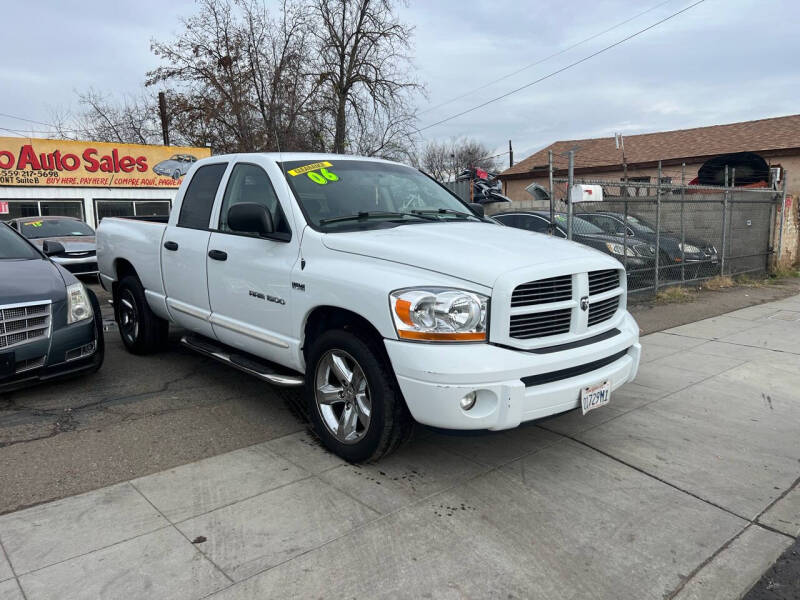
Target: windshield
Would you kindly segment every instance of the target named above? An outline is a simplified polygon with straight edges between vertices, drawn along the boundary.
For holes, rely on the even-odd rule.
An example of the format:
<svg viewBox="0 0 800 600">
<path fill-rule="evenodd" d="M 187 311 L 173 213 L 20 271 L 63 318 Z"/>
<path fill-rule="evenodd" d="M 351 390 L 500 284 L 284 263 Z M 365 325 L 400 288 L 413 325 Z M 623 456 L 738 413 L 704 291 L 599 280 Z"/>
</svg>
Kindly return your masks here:
<svg viewBox="0 0 800 600">
<path fill-rule="evenodd" d="M 466 219 L 477 220 L 467 207 L 445 189 L 423 174 L 409 167 L 379 162 L 351 160 L 311 161 L 288 161 L 282 164 L 287 179 L 309 223 L 314 227 L 329 230 L 351 226 L 356 220 L 359 227 L 385 226 L 387 222 L 424 222 L 434 220 L 448 221 Z"/>
<path fill-rule="evenodd" d="M 0 222 L 0 260 L 5 259 L 34 259 L 41 258 L 41 254 L 28 243 L 17 235 L 11 228 Z"/>
<path fill-rule="evenodd" d="M 19 222 L 19 229 L 24 236 L 29 239 L 49 238 L 56 237 L 87 236 L 94 236 L 95 234 L 91 227 L 81 221 L 69 219 L 44 219 L 40 220 L 24 221 Z"/>
<path fill-rule="evenodd" d="M 602 234 L 604 233 L 602 229 L 587 221 L 581 218 L 573 216 L 573 232 L 578 234 L 591 235 Z M 567 216 L 563 214 L 556 214 L 555 217 L 556 224 L 561 227 L 565 231 L 567 231 Z"/>
<path fill-rule="evenodd" d="M 646 222 L 642 220 L 637 217 L 629 215 L 627 220 L 638 229 L 647 233 L 656 233 L 654 229 Z"/>
</svg>

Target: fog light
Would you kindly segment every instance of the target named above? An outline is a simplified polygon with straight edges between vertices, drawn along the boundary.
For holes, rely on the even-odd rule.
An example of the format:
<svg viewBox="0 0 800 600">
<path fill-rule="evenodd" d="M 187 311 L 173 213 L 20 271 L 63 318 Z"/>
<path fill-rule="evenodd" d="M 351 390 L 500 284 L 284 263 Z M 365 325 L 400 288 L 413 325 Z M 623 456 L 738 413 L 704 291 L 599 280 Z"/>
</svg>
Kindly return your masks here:
<svg viewBox="0 0 800 600">
<path fill-rule="evenodd" d="M 476 402 L 477 397 L 477 393 L 473 390 L 460 399 L 460 405 L 463 410 L 468 411 L 473 408 Z"/>
</svg>

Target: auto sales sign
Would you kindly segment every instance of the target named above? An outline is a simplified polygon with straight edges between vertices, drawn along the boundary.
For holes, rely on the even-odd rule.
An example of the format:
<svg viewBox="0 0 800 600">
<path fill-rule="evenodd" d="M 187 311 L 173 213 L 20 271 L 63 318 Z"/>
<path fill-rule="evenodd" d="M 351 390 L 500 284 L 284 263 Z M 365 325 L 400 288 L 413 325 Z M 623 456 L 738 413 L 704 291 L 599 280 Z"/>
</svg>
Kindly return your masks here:
<svg viewBox="0 0 800 600">
<path fill-rule="evenodd" d="M 121 144 L 64 140 L 37 139 L 16 137 L 0 137 L 0 186 L 108 187 L 113 188 L 175 188 L 179 186 L 184 175 L 198 159 L 210 156 L 210 148 Z"/>
</svg>

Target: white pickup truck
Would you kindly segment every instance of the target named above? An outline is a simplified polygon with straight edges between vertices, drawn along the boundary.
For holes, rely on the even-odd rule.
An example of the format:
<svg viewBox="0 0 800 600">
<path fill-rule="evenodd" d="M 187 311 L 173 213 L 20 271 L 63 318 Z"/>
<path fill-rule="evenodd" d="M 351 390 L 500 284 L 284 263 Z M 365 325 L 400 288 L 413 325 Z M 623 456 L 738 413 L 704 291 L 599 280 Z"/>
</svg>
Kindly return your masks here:
<svg viewBox="0 0 800 600">
<path fill-rule="evenodd" d="M 150 353 L 163 348 L 170 322 L 187 330 L 181 341 L 193 349 L 277 385 L 301 386 L 315 432 L 330 450 L 350 461 L 376 460 L 408 437 L 414 421 L 442 428 L 503 430 L 527 421 L 579 408 L 584 412 L 607 403 L 613 390 L 635 377 L 640 359 L 639 328 L 626 309 L 626 279 L 620 263 L 601 252 L 557 238 L 506 227 L 484 218 L 481 207 L 466 204 L 423 173 L 403 165 L 378 159 L 322 154 L 257 154 L 220 155 L 194 163 L 179 190 L 167 222 L 106 217 L 97 230 L 98 259 L 102 286 L 113 293 L 116 320 L 125 346 L 133 353 Z"/>
</svg>

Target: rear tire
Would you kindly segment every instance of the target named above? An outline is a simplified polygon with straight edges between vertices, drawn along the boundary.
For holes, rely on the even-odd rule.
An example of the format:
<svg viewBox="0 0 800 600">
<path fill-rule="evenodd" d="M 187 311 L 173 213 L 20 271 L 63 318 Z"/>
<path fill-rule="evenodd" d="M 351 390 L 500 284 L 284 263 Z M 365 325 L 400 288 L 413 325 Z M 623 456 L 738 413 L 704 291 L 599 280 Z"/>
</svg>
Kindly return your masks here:
<svg viewBox="0 0 800 600">
<path fill-rule="evenodd" d="M 377 460 L 393 451 L 409 438 L 413 428 L 413 420 L 407 408 L 387 358 L 376 341 L 344 330 L 333 330 L 324 333 L 314 341 L 308 354 L 305 395 L 309 418 L 318 437 L 329 450 L 346 460 L 354 463 Z"/>
<path fill-rule="evenodd" d="M 150 308 L 145 296 L 143 287 L 137 276 L 130 275 L 123 278 L 118 286 L 115 301 L 115 316 L 123 343 L 128 351 L 134 354 L 142 355 L 155 353 L 165 346 L 168 333 L 168 322 L 155 315 Z"/>
</svg>

